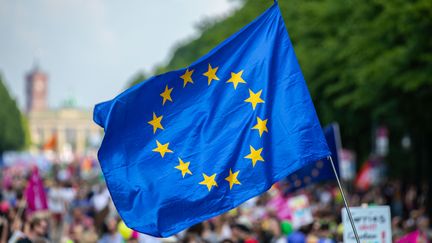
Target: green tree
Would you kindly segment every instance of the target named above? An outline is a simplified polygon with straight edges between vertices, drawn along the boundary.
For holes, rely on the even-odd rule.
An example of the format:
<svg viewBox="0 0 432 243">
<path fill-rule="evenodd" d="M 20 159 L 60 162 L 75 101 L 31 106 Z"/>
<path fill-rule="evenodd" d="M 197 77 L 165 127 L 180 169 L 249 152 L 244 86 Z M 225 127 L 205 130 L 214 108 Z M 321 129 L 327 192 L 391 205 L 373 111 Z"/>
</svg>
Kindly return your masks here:
<svg viewBox="0 0 432 243">
<path fill-rule="evenodd" d="M 10 96 L 0 76 L 0 156 L 4 151 L 21 149 L 25 144 L 25 136 L 21 114 L 17 106 L 15 101 Z"/>
<path fill-rule="evenodd" d="M 391 161 L 390 171 L 395 177 L 400 175 L 412 178 L 428 178 L 430 154 L 429 149 L 432 130 L 428 125 L 432 120 L 431 112 L 425 112 L 425 107 L 432 105 L 432 82 L 430 78 L 432 73 L 432 44 L 427 33 L 432 27 L 432 2 L 426 0 L 408 1 L 379 1 L 373 0 L 348 2 L 328 0 L 301 4 L 302 17 L 292 19 L 290 12 L 298 10 L 291 8 L 286 10 L 288 27 L 293 35 L 296 49 L 321 119 L 325 123 L 334 119 L 341 123 L 344 143 L 358 152 L 362 159 L 366 157 L 371 149 L 371 138 L 374 126 L 383 124 L 389 127 L 391 142 L 389 161 Z M 402 150 L 400 145 L 401 137 L 408 133 L 413 140 L 413 150 L 408 153 Z"/>
</svg>

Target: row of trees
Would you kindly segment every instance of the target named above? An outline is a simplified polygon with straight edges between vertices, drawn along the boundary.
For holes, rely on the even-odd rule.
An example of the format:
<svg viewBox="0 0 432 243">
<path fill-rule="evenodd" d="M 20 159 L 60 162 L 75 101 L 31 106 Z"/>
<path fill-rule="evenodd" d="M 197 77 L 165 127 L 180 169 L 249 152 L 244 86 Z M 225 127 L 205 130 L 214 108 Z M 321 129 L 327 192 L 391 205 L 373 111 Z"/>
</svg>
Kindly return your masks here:
<svg viewBox="0 0 432 243">
<path fill-rule="evenodd" d="M 432 106 L 432 43 L 430 33 L 432 29 L 432 0 L 415 0 L 411 1 L 397 0 L 314 0 L 310 1 L 294 0 L 280 0 L 279 5 L 322 124 L 338 121 L 341 127 L 343 146 L 356 151 L 360 162 L 366 159 L 372 150 L 374 129 L 378 126 L 385 125 L 390 129 L 390 152 L 388 160 L 391 176 L 403 176 L 407 180 L 423 179 L 430 178 L 432 151 L 432 115 L 430 111 Z M 243 0 L 243 6 L 226 19 L 210 21 L 200 25 L 201 37 L 182 44 L 176 48 L 170 61 L 165 65 L 157 67 L 154 74 L 185 67 L 255 18 L 271 5 L 274 1 Z M 411 150 L 402 150 L 401 145 L 401 138 L 409 136 L 412 143 Z M 135 83 L 145 79 L 146 75 L 136 76 Z"/>
<path fill-rule="evenodd" d="M 25 119 L 21 114 L 14 99 L 12 99 L 7 90 L 4 84 L 1 75 L 0 78 L 0 161 L 4 151 L 11 150 L 15 150 L 23 148 L 26 142 L 26 137 L 24 128 L 25 126 Z"/>
</svg>

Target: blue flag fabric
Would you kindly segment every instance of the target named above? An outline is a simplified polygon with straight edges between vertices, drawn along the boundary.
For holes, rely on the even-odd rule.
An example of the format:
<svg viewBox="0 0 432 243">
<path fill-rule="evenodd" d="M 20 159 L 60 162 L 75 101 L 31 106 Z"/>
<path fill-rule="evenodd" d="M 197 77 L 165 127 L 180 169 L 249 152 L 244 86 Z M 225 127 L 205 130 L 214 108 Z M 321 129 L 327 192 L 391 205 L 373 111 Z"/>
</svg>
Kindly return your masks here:
<svg viewBox="0 0 432 243">
<path fill-rule="evenodd" d="M 258 195 L 267 190 L 277 181 L 304 166 L 330 154 L 291 43 L 278 7 L 276 3 L 255 20 L 188 67 L 153 77 L 123 92 L 112 100 L 96 105 L 94 112 L 94 121 L 104 128 L 105 134 L 98 155 L 103 173 L 114 203 L 121 217 L 130 228 L 150 235 L 166 237 L 197 223 L 232 209 L 250 198 Z"/>
<path fill-rule="evenodd" d="M 285 189 L 285 193 L 290 193 L 309 185 L 319 182 L 330 180 L 335 180 L 335 176 L 329 158 L 324 158 L 321 160 L 319 160 L 304 167 L 293 173 L 284 179 L 282 183 L 286 183 Z M 327 126 L 323 129 L 326 140 L 329 147 L 336 171 L 339 176 L 339 159 L 338 152 L 341 148 L 341 144 L 339 131 L 339 127 L 337 123 L 334 123 Z"/>
</svg>

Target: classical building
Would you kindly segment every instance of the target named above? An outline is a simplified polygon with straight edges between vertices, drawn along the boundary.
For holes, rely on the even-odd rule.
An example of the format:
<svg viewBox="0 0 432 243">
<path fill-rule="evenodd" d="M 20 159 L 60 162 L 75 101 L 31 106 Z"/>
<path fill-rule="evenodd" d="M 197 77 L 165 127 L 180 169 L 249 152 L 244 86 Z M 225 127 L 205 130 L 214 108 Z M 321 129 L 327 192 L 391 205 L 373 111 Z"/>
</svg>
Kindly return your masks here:
<svg viewBox="0 0 432 243">
<path fill-rule="evenodd" d="M 70 103 L 59 108 L 55 109 L 50 109 L 47 104 L 48 88 L 48 76 L 37 67 L 36 67 L 26 75 L 26 109 L 32 143 L 32 150 L 50 149 L 61 153 L 65 151 L 78 154 L 85 152 L 87 148 L 97 146 L 101 134 L 101 130 L 92 120 L 92 111 L 78 108 Z"/>
</svg>

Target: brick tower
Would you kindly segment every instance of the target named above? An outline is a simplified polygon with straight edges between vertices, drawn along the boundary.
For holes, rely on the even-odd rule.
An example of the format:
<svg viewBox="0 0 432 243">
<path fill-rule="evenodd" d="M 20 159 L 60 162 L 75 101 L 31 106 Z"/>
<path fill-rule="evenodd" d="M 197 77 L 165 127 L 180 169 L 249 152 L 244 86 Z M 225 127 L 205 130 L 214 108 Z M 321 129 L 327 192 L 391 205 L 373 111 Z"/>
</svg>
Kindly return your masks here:
<svg viewBox="0 0 432 243">
<path fill-rule="evenodd" d="M 29 72 L 26 77 L 26 112 L 41 111 L 47 109 L 47 102 L 48 88 L 47 84 L 48 78 L 46 74 L 41 71 L 37 65 L 35 65 L 32 71 Z"/>
</svg>

